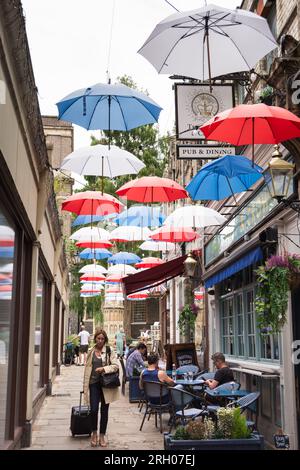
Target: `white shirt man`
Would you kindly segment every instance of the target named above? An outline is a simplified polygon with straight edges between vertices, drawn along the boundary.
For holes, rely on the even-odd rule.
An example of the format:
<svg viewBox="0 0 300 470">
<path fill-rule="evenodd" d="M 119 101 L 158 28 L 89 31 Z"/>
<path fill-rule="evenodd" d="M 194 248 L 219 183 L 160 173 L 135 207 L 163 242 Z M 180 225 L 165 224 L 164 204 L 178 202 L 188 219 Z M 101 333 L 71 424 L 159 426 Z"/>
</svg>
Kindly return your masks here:
<svg viewBox="0 0 300 470">
<path fill-rule="evenodd" d="M 90 335 L 88 331 L 86 331 L 84 326 L 82 326 L 78 336 L 80 339 L 79 357 L 79 361 L 81 365 L 85 365 L 86 363 L 86 359 L 88 350 L 89 342 Z M 84 356 L 84 362 L 82 362 L 82 353 Z"/>
</svg>

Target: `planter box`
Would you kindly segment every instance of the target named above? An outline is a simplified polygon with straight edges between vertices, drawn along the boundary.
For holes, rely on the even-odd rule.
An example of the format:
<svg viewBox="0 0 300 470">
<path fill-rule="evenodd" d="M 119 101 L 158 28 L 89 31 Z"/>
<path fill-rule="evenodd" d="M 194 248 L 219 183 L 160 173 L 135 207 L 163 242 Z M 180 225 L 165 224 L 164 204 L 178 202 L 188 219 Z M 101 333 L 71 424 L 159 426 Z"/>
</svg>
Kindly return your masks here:
<svg viewBox="0 0 300 470">
<path fill-rule="evenodd" d="M 228 450 L 264 450 L 264 439 L 261 435 L 253 433 L 250 439 L 226 439 L 204 440 L 174 440 L 171 434 L 164 433 L 164 449 L 167 450 Z"/>
<path fill-rule="evenodd" d="M 132 403 L 137 402 L 141 401 L 139 400 L 144 398 L 144 395 L 142 390 L 140 390 L 139 385 L 139 376 L 134 376 L 129 378 L 129 402 Z"/>
</svg>

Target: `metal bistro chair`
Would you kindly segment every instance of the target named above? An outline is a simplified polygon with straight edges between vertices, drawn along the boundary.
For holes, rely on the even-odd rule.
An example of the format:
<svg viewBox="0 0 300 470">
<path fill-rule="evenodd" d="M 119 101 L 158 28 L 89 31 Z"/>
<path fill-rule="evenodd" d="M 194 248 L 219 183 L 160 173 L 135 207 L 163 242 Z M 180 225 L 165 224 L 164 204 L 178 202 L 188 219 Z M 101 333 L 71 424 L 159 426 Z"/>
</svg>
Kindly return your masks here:
<svg viewBox="0 0 300 470">
<path fill-rule="evenodd" d="M 143 381 L 143 388 L 146 400 L 146 408 L 140 428 L 141 432 L 146 416 L 148 415 L 148 421 L 153 413 L 155 416 L 155 425 L 157 428 L 157 414 L 159 415 L 160 423 L 160 431 L 162 434 L 162 413 L 170 411 L 170 406 L 169 391 L 168 386 L 164 384 L 159 382 L 147 381 Z"/>
<path fill-rule="evenodd" d="M 207 414 L 204 408 L 188 408 L 189 405 L 196 401 L 203 406 L 205 406 L 205 403 L 202 399 L 195 395 L 182 389 L 174 387 L 169 387 L 169 389 L 171 400 L 171 407 L 172 417 L 171 417 L 169 433 L 176 424 L 176 418 L 180 418 L 182 425 L 186 424 L 188 420 L 192 420 L 199 416 L 203 414 Z"/>
</svg>

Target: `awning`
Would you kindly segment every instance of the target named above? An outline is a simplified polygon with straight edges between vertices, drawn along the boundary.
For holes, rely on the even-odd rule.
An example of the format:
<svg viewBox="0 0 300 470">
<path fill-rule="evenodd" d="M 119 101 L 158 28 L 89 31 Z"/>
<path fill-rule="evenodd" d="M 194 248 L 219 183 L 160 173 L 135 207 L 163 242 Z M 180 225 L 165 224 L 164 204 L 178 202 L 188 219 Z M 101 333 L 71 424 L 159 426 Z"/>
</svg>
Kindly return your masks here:
<svg viewBox="0 0 300 470">
<path fill-rule="evenodd" d="M 171 279 L 184 273 L 184 262 L 187 256 L 185 255 L 149 269 L 143 271 L 132 275 L 130 275 L 123 279 L 124 286 L 126 295 L 143 290 L 149 287 L 154 287 L 163 283 Z"/>
<path fill-rule="evenodd" d="M 261 249 L 262 248 L 258 247 L 249 252 L 244 256 L 240 258 L 225 268 L 221 270 L 209 278 L 205 282 L 205 288 L 209 288 L 232 276 L 232 275 L 253 264 L 259 261 L 263 258 L 263 254 Z"/>
</svg>

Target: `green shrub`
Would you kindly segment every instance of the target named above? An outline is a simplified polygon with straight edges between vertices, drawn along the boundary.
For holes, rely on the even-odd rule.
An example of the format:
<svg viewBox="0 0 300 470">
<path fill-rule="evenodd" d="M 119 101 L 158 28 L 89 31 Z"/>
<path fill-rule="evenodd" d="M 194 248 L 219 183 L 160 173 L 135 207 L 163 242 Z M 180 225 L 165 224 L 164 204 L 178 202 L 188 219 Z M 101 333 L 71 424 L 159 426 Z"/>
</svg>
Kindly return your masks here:
<svg viewBox="0 0 300 470">
<path fill-rule="evenodd" d="M 183 426 L 179 426 L 176 430 L 174 436 L 173 434 L 173 439 L 176 440 L 189 440 L 190 438 L 190 437 L 185 427 Z"/>
<path fill-rule="evenodd" d="M 251 434 L 251 432 L 247 425 L 247 423 L 246 416 L 242 414 L 240 408 L 234 408 L 233 413 L 233 425 L 231 437 L 233 439 L 237 439 L 250 438 Z"/>
</svg>

